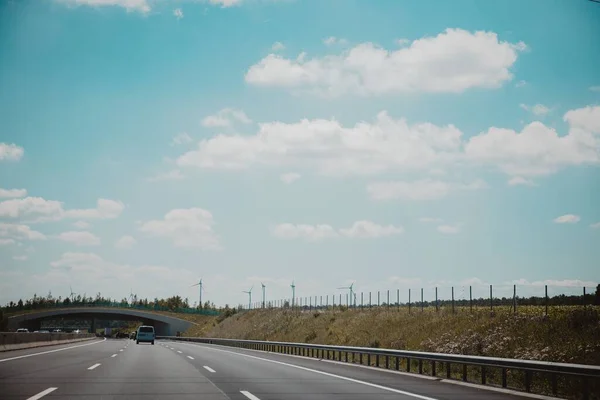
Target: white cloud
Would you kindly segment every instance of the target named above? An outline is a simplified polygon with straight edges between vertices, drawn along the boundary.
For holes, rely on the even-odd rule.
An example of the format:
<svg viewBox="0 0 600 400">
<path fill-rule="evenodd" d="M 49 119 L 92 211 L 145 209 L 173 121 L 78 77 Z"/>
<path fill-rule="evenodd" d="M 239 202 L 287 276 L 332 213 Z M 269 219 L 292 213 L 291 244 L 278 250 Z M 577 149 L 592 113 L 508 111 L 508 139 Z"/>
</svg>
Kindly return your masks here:
<svg viewBox="0 0 600 400">
<path fill-rule="evenodd" d="M 186 132 L 183 132 L 178 134 L 172 139 L 170 145 L 173 146 L 185 144 L 191 143 L 193 140 L 191 136 L 187 133 Z"/>
<path fill-rule="evenodd" d="M 162 181 L 169 180 L 184 180 L 184 176 L 179 169 L 175 169 L 168 172 L 159 174 L 153 177 L 147 178 L 147 181 L 152 182 Z"/>
<path fill-rule="evenodd" d="M 338 96 L 348 93 L 363 95 L 380 95 L 388 93 L 419 92 L 442 92 L 459 93 L 472 88 L 497 88 L 513 77 L 510 69 L 517 59 L 518 52 L 527 48 L 523 43 L 512 44 L 504 41 L 499 41 L 496 33 L 479 31 L 473 33 L 459 29 L 448 29 L 436 36 L 414 40 L 409 47 L 389 51 L 372 43 L 360 44 L 339 55 L 331 55 L 306 61 L 302 58 L 294 60 L 271 54 L 249 68 L 245 77 L 247 83 L 262 86 L 277 86 L 329 96 Z"/>
<path fill-rule="evenodd" d="M 184 16 L 183 12 L 181 8 L 177 8 L 173 10 L 173 14 L 178 20 L 184 17 Z"/>
<path fill-rule="evenodd" d="M 528 83 L 525 80 L 522 80 L 518 81 L 515 85 L 515 87 L 519 88 L 524 86 Z"/>
<path fill-rule="evenodd" d="M 91 224 L 85 221 L 78 221 L 72 224 L 72 225 L 77 228 L 80 229 L 86 229 L 90 228 Z"/>
<path fill-rule="evenodd" d="M 596 287 L 597 282 L 593 281 L 585 281 L 577 279 L 570 279 L 556 280 L 558 279 L 547 280 L 539 281 L 541 280 L 531 282 L 526 279 L 522 278 L 521 279 L 512 281 L 508 284 L 514 285 L 531 286 L 537 286 L 539 287 L 547 285 L 547 286 L 560 287 L 575 287 L 579 288 L 586 287 Z"/>
<path fill-rule="evenodd" d="M 57 239 L 80 246 L 97 246 L 101 244 L 100 238 L 90 232 L 86 231 L 67 231 L 69 232 L 64 232 L 57 235 Z"/>
<path fill-rule="evenodd" d="M 349 42 L 345 39 L 341 38 L 337 38 L 333 36 L 330 36 L 330 37 L 323 39 L 323 43 L 328 46 L 331 46 L 336 44 L 343 45 L 347 44 Z"/>
<path fill-rule="evenodd" d="M 210 115 L 204 118 L 201 123 L 205 127 L 217 127 L 215 128 L 231 127 L 236 121 L 245 124 L 251 124 L 252 122 L 243 111 L 230 108 L 224 108 L 214 115 Z"/>
<path fill-rule="evenodd" d="M 130 249 L 138 242 L 132 236 L 126 235 L 118 239 L 115 243 L 115 247 L 121 249 Z"/>
<path fill-rule="evenodd" d="M 0 245 L 11 245 L 16 243 L 14 239 L 6 239 L 0 238 Z"/>
<path fill-rule="evenodd" d="M 508 180 L 507 184 L 511 186 L 523 185 L 528 186 L 535 186 L 534 182 L 528 179 L 526 179 L 520 176 L 515 176 Z"/>
<path fill-rule="evenodd" d="M 280 177 L 281 181 L 287 184 L 290 184 L 297 180 L 301 178 L 301 176 L 299 173 L 291 172 L 289 173 L 285 173 L 280 175 Z"/>
<path fill-rule="evenodd" d="M 437 126 L 430 123 L 408 124 L 405 119 L 394 120 L 384 110 L 377 115 L 374 123 L 360 122 L 347 129 L 334 119 L 328 120 L 320 119 L 310 120 L 304 119 L 296 123 L 271 122 L 259 124 L 258 134 L 252 136 L 230 135 L 218 135 L 200 142 L 197 149 L 184 154 L 177 159 L 177 165 L 206 168 L 239 169 L 258 164 L 277 165 L 307 165 L 316 167 L 322 174 L 337 175 L 353 174 L 366 175 L 392 170 L 411 168 L 415 169 L 430 168 L 433 164 L 446 162 L 456 157 L 460 149 L 462 132 L 452 125 Z"/>
<path fill-rule="evenodd" d="M 464 147 L 466 156 L 469 160 L 498 166 L 501 170 L 510 175 L 517 175 L 525 177 L 548 174 L 555 172 L 562 167 L 586 164 L 600 164 L 600 138 L 595 134 L 600 132 L 600 106 L 590 106 L 584 108 L 570 111 L 565 114 L 564 119 L 570 126 L 568 134 L 560 137 L 555 130 L 539 122 L 533 122 L 524 127 L 520 133 L 513 130 L 493 127 L 482 133 L 469 139 Z"/>
<path fill-rule="evenodd" d="M 209 3 L 213 5 L 219 5 L 223 8 L 231 7 L 234 6 L 239 5 L 244 1 L 242 0 L 209 0 Z"/>
<path fill-rule="evenodd" d="M 205 250 L 218 250 L 221 248 L 218 237 L 213 230 L 214 220 L 210 212 L 200 208 L 191 208 L 187 209 L 175 209 L 168 212 L 162 220 L 153 220 L 143 223 L 138 230 L 152 236 L 165 238 L 171 240 L 176 247 L 192 248 L 195 247 Z"/>
<path fill-rule="evenodd" d="M 63 213 L 62 203 L 57 201 L 50 200 L 46 200 L 40 197 L 28 197 L 21 199 L 13 199 L 0 202 L 0 217 L 7 217 L 16 218 L 36 216 L 36 217 L 55 218 L 59 218 Z"/>
<path fill-rule="evenodd" d="M 318 224 L 314 225 L 306 224 L 298 224 L 284 223 L 271 227 L 271 234 L 276 237 L 283 239 L 303 239 L 311 242 L 340 237 L 355 238 L 377 238 L 400 234 L 404 232 L 404 228 L 391 225 L 383 226 L 367 220 L 355 221 L 351 227 L 337 230 L 330 225 L 326 224 Z"/>
<path fill-rule="evenodd" d="M 278 41 L 272 45 L 271 50 L 277 52 L 285 49 L 285 45 L 282 43 Z"/>
<path fill-rule="evenodd" d="M 4 189 L 0 188 L 0 198 L 19 198 L 24 197 L 28 194 L 26 189 Z"/>
<path fill-rule="evenodd" d="M 36 217 L 35 222 L 54 221 L 64 218 L 91 219 L 105 219 L 118 217 L 124 208 L 124 206 L 122 202 L 106 199 L 97 199 L 97 208 L 91 209 L 82 209 L 64 210 L 62 202 L 51 200 L 47 200 L 40 197 L 28 197 L 20 199 L 11 199 L 0 202 L 0 217 L 22 218 L 27 217 Z"/>
<path fill-rule="evenodd" d="M 14 144 L 0 143 L 0 161 L 19 161 L 22 157 L 24 153 L 24 149 L 21 147 Z"/>
<path fill-rule="evenodd" d="M 25 261 L 29 258 L 28 257 L 27 255 L 23 255 L 19 256 L 12 256 L 13 260 L 20 261 Z"/>
<path fill-rule="evenodd" d="M 437 227 L 437 231 L 444 234 L 456 234 L 460 232 L 460 227 L 457 225 L 441 225 Z"/>
<path fill-rule="evenodd" d="M 360 221 L 355 221 L 351 228 L 341 229 L 339 231 L 341 235 L 352 238 L 376 238 L 390 236 L 400 234 L 404 232 L 404 228 L 391 225 L 383 226 L 367 220 Z"/>
<path fill-rule="evenodd" d="M 321 224 L 316 225 L 284 223 L 275 226 L 271 230 L 272 235 L 284 239 L 304 239 L 310 241 L 318 241 L 330 238 L 334 238 L 338 236 L 338 234 L 331 225 Z"/>
<path fill-rule="evenodd" d="M 93 7 L 114 6 L 122 7 L 129 12 L 137 11 L 135 12 L 148 13 L 151 9 L 148 0 L 59 0 L 59 1 L 68 5 L 75 6 L 79 6 L 81 5 Z"/>
<path fill-rule="evenodd" d="M 595 229 L 599 229 L 600 227 L 600 222 L 596 222 L 598 223 L 594 223 L 590 225 L 590 228 Z"/>
<path fill-rule="evenodd" d="M 526 111 L 530 112 L 535 115 L 538 116 L 543 116 L 547 114 L 551 111 L 551 109 L 541 104 L 537 104 L 533 106 L 529 106 L 525 104 L 520 104 L 519 106 Z"/>
<path fill-rule="evenodd" d="M 446 182 L 427 179 L 409 182 L 405 181 L 398 181 L 378 182 L 372 183 L 367 186 L 367 191 L 372 199 L 377 200 L 392 200 L 396 199 L 417 200 L 433 200 L 445 197 L 452 191 L 467 190 L 474 190 L 486 188 L 487 184 L 481 180 L 477 180 L 467 184 Z"/>
<path fill-rule="evenodd" d="M 443 222 L 443 219 L 439 218 L 427 217 L 422 217 L 418 219 L 420 220 L 419 221 L 423 223 L 439 223 Z"/>
<path fill-rule="evenodd" d="M 589 89 L 590 91 L 599 92 L 600 92 L 600 86 L 590 86 Z"/>
<path fill-rule="evenodd" d="M 577 215 L 571 214 L 567 214 L 558 217 L 553 220 L 554 223 L 560 223 L 558 224 L 569 223 L 576 223 L 580 221 L 580 217 Z"/>
<path fill-rule="evenodd" d="M 399 46 L 405 46 L 411 43 L 412 42 L 408 39 L 402 38 L 401 39 L 397 39 L 396 42 Z"/>
<path fill-rule="evenodd" d="M 97 207 L 92 209 L 74 209 L 65 211 L 65 216 L 69 218 L 86 219 L 113 219 L 118 217 L 124 209 L 125 207 L 122 202 L 113 200 L 101 198 L 97 200 Z"/>
<path fill-rule="evenodd" d="M 242 169 L 260 165 L 315 168 L 319 174 L 332 176 L 373 175 L 388 172 L 445 171 L 451 166 L 489 166 L 497 168 L 508 175 L 529 178 L 533 176 L 553 173 L 564 167 L 588 164 L 600 164 L 600 106 L 590 106 L 567 112 L 564 117 L 569 126 L 568 135 L 560 135 L 553 129 L 538 121 L 530 123 L 519 132 L 509 129 L 493 127 L 464 141 L 462 131 L 453 125 L 440 126 L 425 122 L 410 125 L 405 119 L 393 119 L 385 111 L 379 112 L 373 122 L 360 122 L 347 127 L 334 119 L 304 119 L 296 123 L 272 122 L 258 123 L 258 132 L 254 135 L 217 135 L 199 142 L 197 148 L 181 155 L 175 162 L 181 167 L 188 166 L 210 169 Z"/>
<path fill-rule="evenodd" d="M 13 239 L 20 240 L 45 240 L 46 236 L 42 233 L 31 229 L 29 226 L 22 224 L 0 223 L 0 237 Z"/>
</svg>

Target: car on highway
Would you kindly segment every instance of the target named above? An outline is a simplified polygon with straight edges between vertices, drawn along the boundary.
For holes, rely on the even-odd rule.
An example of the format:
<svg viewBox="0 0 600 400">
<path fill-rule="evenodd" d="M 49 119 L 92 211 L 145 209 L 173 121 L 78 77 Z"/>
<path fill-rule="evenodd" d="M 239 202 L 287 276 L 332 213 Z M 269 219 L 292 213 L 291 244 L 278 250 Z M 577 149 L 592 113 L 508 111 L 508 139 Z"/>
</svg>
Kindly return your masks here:
<svg viewBox="0 0 600 400">
<path fill-rule="evenodd" d="M 20 333 L 29 333 L 28 329 L 24 328 L 20 328 L 15 332 Z"/>
<path fill-rule="evenodd" d="M 136 344 L 139 344 L 141 342 L 149 342 L 153 345 L 154 345 L 155 337 L 155 331 L 153 326 L 147 326 L 143 325 L 138 328 L 136 335 Z"/>
</svg>

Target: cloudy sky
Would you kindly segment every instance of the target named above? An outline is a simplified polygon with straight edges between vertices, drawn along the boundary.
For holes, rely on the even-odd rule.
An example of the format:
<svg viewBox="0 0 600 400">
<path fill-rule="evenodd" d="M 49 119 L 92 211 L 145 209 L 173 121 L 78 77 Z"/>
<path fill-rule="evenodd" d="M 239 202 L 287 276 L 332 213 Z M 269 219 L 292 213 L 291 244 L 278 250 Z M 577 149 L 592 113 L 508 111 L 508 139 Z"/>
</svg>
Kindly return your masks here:
<svg viewBox="0 0 600 400">
<path fill-rule="evenodd" d="M 541 285 L 591 287 L 599 280 L 600 234 L 600 5 L 586 0 L 415 2 L 264 0 L 28 0 L 0 2 L 0 303 L 41 294 L 98 293 L 122 299 L 132 291 L 149 298 L 178 294 L 196 301 L 198 290 L 189 286 L 203 277 L 206 297 L 218 304 L 247 302 L 245 291 L 254 285 L 256 299 L 263 281 L 270 299 L 288 296 L 294 278 L 298 296 L 341 293 L 337 288 L 355 280 L 357 291 L 397 289 L 442 287 L 476 285 L 476 294 L 486 294 L 485 284 L 530 286 L 541 294 Z"/>
</svg>

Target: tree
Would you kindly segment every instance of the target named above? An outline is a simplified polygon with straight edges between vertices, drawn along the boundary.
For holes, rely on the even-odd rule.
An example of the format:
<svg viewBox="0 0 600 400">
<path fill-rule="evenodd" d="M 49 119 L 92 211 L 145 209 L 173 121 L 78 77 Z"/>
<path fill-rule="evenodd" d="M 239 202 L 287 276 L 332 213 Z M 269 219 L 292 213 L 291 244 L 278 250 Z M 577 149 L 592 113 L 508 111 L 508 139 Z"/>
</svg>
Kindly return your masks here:
<svg viewBox="0 0 600 400">
<path fill-rule="evenodd" d="M 600 305 L 600 284 L 598 284 L 596 288 L 595 299 L 595 305 Z"/>
<path fill-rule="evenodd" d="M 18 308 L 19 310 L 23 309 L 23 305 L 24 307 L 23 302 L 21 298 L 18 302 Z"/>
</svg>

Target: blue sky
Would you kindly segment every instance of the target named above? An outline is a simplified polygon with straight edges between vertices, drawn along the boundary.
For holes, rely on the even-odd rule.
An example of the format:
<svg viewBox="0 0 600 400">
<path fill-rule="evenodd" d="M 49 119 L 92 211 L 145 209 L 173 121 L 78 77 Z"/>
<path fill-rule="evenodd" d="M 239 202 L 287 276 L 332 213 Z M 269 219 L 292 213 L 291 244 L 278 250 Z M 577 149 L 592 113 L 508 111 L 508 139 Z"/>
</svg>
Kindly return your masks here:
<svg viewBox="0 0 600 400">
<path fill-rule="evenodd" d="M 1 2 L 0 11 L 0 304 L 36 293 L 67 296 L 70 284 L 75 292 L 124 298 L 131 290 L 144 298 L 179 294 L 194 301 L 198 293 L 188 286 L 203 276 L 208 298 L 219 304 L 245 303 L 244 289 L 266 282 L 270 299 L 289 296 L 291 279 L 295 279 L 299 296 L 339 293 L 335 288 L 356 280 L 357 291 L 397 289 L 442 287 L 473 285 L 484 295 L 488 282 L 504 288 L 517 281 L 524 292 L 542 293 L 541 284 L 550 283 L 552 291 L 578 291 L 597 282 L 600 245 L 600 76 L 597 72 L 600 5 L 585 0 L 520 2 L 442 1 L 399 2 L 256 0 L 52 0 Z"/>
</svg>

